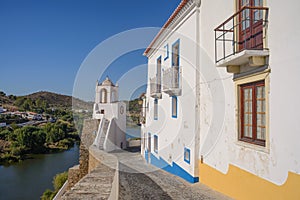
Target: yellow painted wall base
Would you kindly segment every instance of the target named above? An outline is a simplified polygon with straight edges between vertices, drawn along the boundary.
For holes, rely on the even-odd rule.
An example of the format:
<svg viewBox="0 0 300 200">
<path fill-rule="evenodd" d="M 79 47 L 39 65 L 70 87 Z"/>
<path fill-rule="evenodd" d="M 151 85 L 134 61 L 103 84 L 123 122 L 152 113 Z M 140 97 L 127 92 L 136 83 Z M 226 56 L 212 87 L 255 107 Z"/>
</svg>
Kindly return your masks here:
<svg viewBox="0 0 300 200">
<path fill-rule="evenodd" d="M 204 164 L 199 161 L 199 177 L 201 182 L 218 191 L 222 193 L 235 199 L 251 200 L 258 199 L 273 199 L 271 200 L 280 199 L 295 199 L 300 200 L 300 175 L 295 173 L 289 172 L 288 177 L 286 181 L 283 185 L 279 186 L 243 170 L 233 165 L 229 165 L 229 169 L 227 174 L 224 174 L 206 164 Z"/>
</svg>

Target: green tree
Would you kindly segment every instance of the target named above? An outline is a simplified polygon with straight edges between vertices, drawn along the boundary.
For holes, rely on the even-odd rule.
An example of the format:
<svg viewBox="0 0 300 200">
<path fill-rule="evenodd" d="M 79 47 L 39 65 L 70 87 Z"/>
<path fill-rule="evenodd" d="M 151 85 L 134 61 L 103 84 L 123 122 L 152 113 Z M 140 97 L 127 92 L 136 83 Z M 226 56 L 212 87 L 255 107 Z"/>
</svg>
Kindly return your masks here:
<svg viewBox="0 0 300 200">
<path fill-rule="evenodd" d="M 40 153 L 44 151 L 45 149 L 44 144 L 46 141 L 46 134 L 43 130 L 39 129 L 41 130 L 35 131 L 32 133 L 32 141 L 31 145 L 33 146 L 30 147 L 33 152 Z"/>
<path fill-rule="evenodd" d="M 53 180 L 52 184 L 53 182 L 54 191 L 53 191 L 49 189 L 46 190 L 41 197 L 42 200 L 52 200 L 63 185 L 67 180 L 68 178 L 68 173 L 66 172 L 65 172 L 57 174 L 53 179 Z"/>
<path fill-rule="evenodd" d="M 54 198 L 55 194 L 52 190 L 48 189 L 43 193 L 42 197 L 41 195 L 41 200 L 52 200 Z"/>
<path fill-rule="evenodd" d="M 21 97 L 17 97 L 16 101 L 14 103 L 16 106 L 21 107 L 27 98 Z"/>
<path fill-rule="evenodd" d="M 32 105 L 34 105 L 31 99 L 26 99 L 22 105 L 21 106 L 22 109 L 26 111 L 28 111 L 33 110 L 34 106 Z"/>
<path fill-rule="evenodd" d="M 66 136 L 66 132 L 64 130 L 64 126 L 58 123 L 53 124 L 49 123 L 47 123 L 44 128 L 44 130 L 46 133 L 46 142 L 49 143 L 54 143 L 59 141 L 60 140 L 65 138 Z"/>
<path fill-rule="evenodd" d="M 15 101 L 17 98 L 15 95 L 10 95 L 7 97 L 11 100 Z"/>
<path fill-rule="evenodd" d="M 0 139 L 4 140 L 8 140 L 9 136 L 11 133 L 12 132 L 7 129 L 5 129 L 1 131 L 0 134 Z"/>
<path fill-rule="evenodd" d="M 5 95 L 7 94 L 2 91 L 0 91 L 0 96 L 7 96 Z"/>
</svg>

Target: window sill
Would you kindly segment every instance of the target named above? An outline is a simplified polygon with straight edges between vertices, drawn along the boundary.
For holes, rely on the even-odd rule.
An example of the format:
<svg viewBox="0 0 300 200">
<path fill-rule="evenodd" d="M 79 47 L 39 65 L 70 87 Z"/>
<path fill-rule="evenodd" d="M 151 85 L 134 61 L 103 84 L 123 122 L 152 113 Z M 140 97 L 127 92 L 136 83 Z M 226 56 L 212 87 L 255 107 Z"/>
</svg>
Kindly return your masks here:
<svg viewBox="0 0 300 200">
<path fill-rule="evenodd" d="M 270 153 L 269 149 L 267 145 L 266 146 L 262 146 L 255 144 L 250 143 L 243 141 L 239 140 L 235 142 L 236 145 L 242 147 L 253 150 L 269 154 Z"/>
</svg>

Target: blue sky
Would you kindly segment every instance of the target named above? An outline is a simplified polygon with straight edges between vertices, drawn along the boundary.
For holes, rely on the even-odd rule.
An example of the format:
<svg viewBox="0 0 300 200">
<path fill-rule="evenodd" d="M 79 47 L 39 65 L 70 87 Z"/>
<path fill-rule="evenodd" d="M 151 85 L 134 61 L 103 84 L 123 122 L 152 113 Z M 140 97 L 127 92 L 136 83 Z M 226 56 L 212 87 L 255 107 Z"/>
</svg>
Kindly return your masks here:
<svg viewBox="0 0 300 200">
<path fill-rule="evenodd" d="M 180 0 L 153 0 L 149 1 L 137 0 L 131 0 L 127 1 L 121 0 L 110 1 L 100 0 L 0 0 L 0 89 L 8 94 L 23 95 L 39 91 L 50 91 L 63 94 L 71 95 L 76 75 L 82 63 L 93 49 L 99 44 L 118 33 L 131 29 L 145 27 L 161 27 L 180 2 Z M 104 73 L 97 75 L 101 80 L 108 74 L 113 81 L 119 81 L 123 74 L 136 66 L 146 64 L 147 60 L 142 54 L 144 49 L 129 52 L 114 60 L 107 68 Z M 143 77 L 146 81 L 146 70 L 136 70 L 133 76 Z M 126 93 L 137 93 L 134 91 L 127 91 L 125 86 L 120 86 L 120 90 L 123 90 L 120 98 L 126 99 Z M 147 35 L 149 42 L 156 33 Z M 93 90 L 86 98 L 92 98 Z M 114 51 L 108 48 L 107 51 Z M 132 82 L 134 85 L 134 80 L 130 79 Z"/>
</svg>

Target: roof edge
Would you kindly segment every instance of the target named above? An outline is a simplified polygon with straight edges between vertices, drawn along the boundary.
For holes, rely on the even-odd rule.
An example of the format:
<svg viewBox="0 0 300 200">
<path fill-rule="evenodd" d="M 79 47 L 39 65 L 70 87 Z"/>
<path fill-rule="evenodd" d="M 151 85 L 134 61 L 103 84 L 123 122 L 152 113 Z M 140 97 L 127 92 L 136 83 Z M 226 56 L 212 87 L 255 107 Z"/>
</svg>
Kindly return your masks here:
<svg viewBox="0 0 300 200">
<path fill-rule="evenodd" d="M 143 55 L 146 56 L 147 56 L 147 55 L 152 48 L 154 44 L 164 31 L 164 29 L 166 29 L 175 18 L 182 9 L 187 3 L 190 0 L 182 0 L 181 2 L 174 11 L 166 22 L 155 37 L 147 48 L 144 52 Z"/>
</svg>

